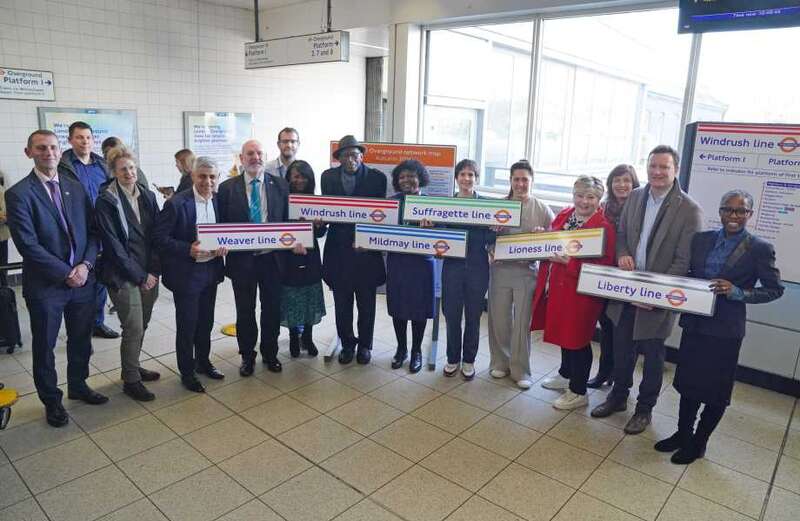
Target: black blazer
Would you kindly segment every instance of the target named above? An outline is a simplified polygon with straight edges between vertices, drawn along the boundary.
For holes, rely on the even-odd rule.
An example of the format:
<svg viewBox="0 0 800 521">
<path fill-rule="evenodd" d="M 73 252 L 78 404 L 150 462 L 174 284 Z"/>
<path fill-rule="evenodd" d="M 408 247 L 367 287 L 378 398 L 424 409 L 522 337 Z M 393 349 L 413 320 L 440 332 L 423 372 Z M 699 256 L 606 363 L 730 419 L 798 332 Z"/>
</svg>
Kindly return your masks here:
<svg viewBox="0 0 800 521">
<path fill-rule="evenodd" d="M 355 238 L 355 225 L 346 223 L 330 223 L 325 245 L 322 271 L 325 282 L 333 289 L 340 287 L 345 289 L 352 288 L 356 282 L 377 286 L 385 282 L 386 276 L 382 253 L 374 251 L 359 252 L 353 246 Z M 387 176 L 378 170 L 362 165 L 356 175 L 355 191 L 350 196 L 357 197 L 369 197 L 386 198 Z M 342 172 L 341 166 L 323 171 L 321 178 L 321 195 L 336 196 L 346 196 L 341 178 Z"/>
<path fill-rule="evenodd" d="M 687 331 L 726 338 L 741 338 L 745 336 L 746 313 L 746 304 L 766 303 L 779 298 L 784 291 L 779 272 L 775 265 L 775 252 L 771 244 L 745 231 L 746 236 L 728 258 L 718 278 L 727 280 L 744 291 L 745 297 L 744 301 L 729 300 L 723 295 L 717 296 L 715 314 L 711 317 L 689 314 L 681 314 L 680 326 Z M 695 233 L 691 243 L 689 276 L 697 278 L 710 278 L 705 271 L 706 259 L 713 248 L 717 238 L 718 230 Z M 760 281 L 760 285 L 756 286 L 756 281 Z"/>
<path fill-rule="evenodd" d="M 219 210 L 217 221 L 221 223 L 246 223 L 250 221 L 249 206 L 245 185 L 247 177 L 244 173 L 222 182 L 217 195 L 217 206 Z M 289 187 L 285 179 L 264 172 L 264 182 L 260 185 L 266 190 L 267 200 L 267 222 L 284 222 L 288 220 L 288 197 Z M 225 273 L 230 279 L 251 277 L 257 268 L 255 252 L 247 251 L 229 252 L 226 261 Z M 281 258 L 284 252 L 270 252 L 263 255 L 275 255 L 277 260 Z"/>
<path fill-rule="evenodd" d="M 154 236 L 154 240 L 160 257 L 164 285 L 173 292 L 190 293 L 201 293 L 207 285 L 206 275 L 198 269 L 198 263 L 190 256 L 191 244 L 197 240 L 196 209 L 193 190 L 186 190 L 176 194 L 165 202 L 163 209 L 157 216 Z M 209 260 L 215 271 L 214 281 L 218 283 L 224 281 L 224 266 L 222 257 Z M 216 195 L 213 201 L 217 222 L 219 222 L 219 206 Z"/>
<path fill-rule="evenodd" d="M 160 275 L 160 266 L 154 240 L 154 232 L 157 216 L 159 211 L 154 194 L 139 184 L 140 195 L 138 203 L 141 222 L 136 222 L 132 207 L 124 196 L 120 199 L 127 225 L 127 234 L 123 227 L 115 195 L 108 190 L 109 182 L 98 197 L 95 206 L 96 216 L 103 247 L 103 253 L 98 272 L 99 279 L 107 286 L 118 289 L 126 282 L 139 286 L 145 281 L 148 274 Z"/>
<path fill-rule="evenodd" d="M 94 220 L 94 213 L 91 201 L 80 183 L 69 175 L 59 175 L 59 184 L 69 232 L 74 240 L 74 260 L 70 265 L 70 241 L 68 233 L 64 228 L 55 205 L 46 189 L 33 171 L 5 192 L 8 225 L 14 242 L 23 259 L 23 293 L 27 299 L 46 299 L 55 291 L 68 289 L 65 280 L 74 266 L 85 261 L 95 266 L 99 247 L 99 240 Z M 94 284 L 94 271 L 90 271 L 87 285 Z"/>
</svg>

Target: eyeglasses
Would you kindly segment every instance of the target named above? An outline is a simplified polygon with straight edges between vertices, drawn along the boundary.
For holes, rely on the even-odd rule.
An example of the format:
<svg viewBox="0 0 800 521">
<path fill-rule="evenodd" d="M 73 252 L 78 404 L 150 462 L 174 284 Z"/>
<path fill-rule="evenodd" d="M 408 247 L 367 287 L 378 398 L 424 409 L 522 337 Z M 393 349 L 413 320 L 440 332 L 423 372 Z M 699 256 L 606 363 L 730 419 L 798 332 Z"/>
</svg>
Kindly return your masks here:
<svg viewBox="0 0 800 521">
<path fill-rule="evenodd" d="M 719 211 L 721 215 L 729 216 L 734 215 L 737 217 L 743 217 L 748 216 L 752 214 L 752 210 L 744 207 L 739 207 L 735 208 L 727 206 L 719 207 Z"/>
</svg>

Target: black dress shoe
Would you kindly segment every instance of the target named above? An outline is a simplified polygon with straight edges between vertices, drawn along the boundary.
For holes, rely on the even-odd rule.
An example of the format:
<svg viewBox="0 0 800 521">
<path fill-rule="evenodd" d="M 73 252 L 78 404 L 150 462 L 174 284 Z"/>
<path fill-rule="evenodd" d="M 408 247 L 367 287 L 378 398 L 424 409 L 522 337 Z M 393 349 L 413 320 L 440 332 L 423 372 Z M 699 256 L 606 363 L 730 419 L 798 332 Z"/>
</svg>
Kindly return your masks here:
<svg viewBox="0 0 800 521">
<path fill-rule="evenodd" d="M 417 373 L 421 370 L 422 366 L 422 355 L 420 351 L 412 351 L 409 363 L 409 373 Z"/>
<path fill-rule="evenodd" d="M 210 378 L 216 380 L 220 380 L 224 379 L 225 375 L 209 362 L 209 363 L 203 365 L 198 367 L 197 372 L 201 374 L 204 374 Z"/>
<path fill-rule="evenodd" d="M 356 356 L 356 360 L 358 364 L 364 365 L 370 363 L 371 359 L 371 350 L 366 348 L 359 347 Z"/>
<path fill-rule="evenodd" d="M 123 392 L 134 400 L 143 402 L 152 401 L 155 399 L 155 395 L 151 392 L 140 382 L 134 383 L 124 383 L 123 388 Z"/>
<path fill-rule="evenodd" d="M 310 357 L 314 357 L 318 356 L 318 350 L 311 338 L 306 338 L 305 335 L 302 339 L 302 348 L 306 350 Z"/>
<path fill-rule="evenodd" d="M 354 357 L 355 351 L 353 348 L 343 348 L 339 354 L 338 360 L 340 364 L 347 364 L 351 363 Z"/>
<path fill-rule="evenodd" d="M 282 365 L 280 361 L 275 358 L 273 359 L 268 359 L 264 358 L 266 359 L 262 359 L 262 363 L 267 367 L 268 371 L 275 373 L 279 373 L 282 372 Z"/>
<path fill-rule="evenodd" d="M 692 440 L 687 444 L 676 451 L 672 456 L 670 460 L 673 464 L 684 465 L 690 464 L 696 460 L 704 457 L 706 449 L 705 444 L 699 444 L 696 440 Z"/>
<path fill-rule="evenodd" d="M 599 374 L 587 381 L 587 387 L 595 389 L 600 388 L 604 385 L 608 384 L 609 385 L 613 385 L 613 379 L 609 376 Z"/>
<path fill-rule="evenodd" d="M 97 392 L 87 386 L 83 389 L 75 390 L 68 390 L 68 398 L 72 400 L 79 400 L 92 405 L 98 405 L 103 404 L 109 401 L 108 397 L 102 394 Z"/>
<path fill-rule="evenodd" d="M 46 421 L 50 426 L 58 428 L 66 426 L 69 422 L 69 418 L 63 406 L 59 402 L 58 404 L 48 405 L 46 407 Z"/>
<path fill-rule="evenodd" d="M 654 445 L 654 449 L 659 452 L 668 453 L 673 452 L 681 448 L 682 446 L 687 444 L 686 437 L 679 432 L 675 432 L 674 434 L 667 438 L 659 441 Z"/>
<path fill-rule="evenodd" d="M 195 375 L 188 377 L 182 377 L 181 381 L 183 385 L 187 390 L 198 393 L 205 393 L 205 388 Z"/>
<path fill-rule="evenodd" d="M 104 324 L 98 326 L 94 326 L 92 336 L 100 338 L 111 339 L 119 338 L 120 334 Z"/>
<path fill-rule="evenodd" d="M 142 381 L 149 382 L 156 381 L 160 379 L 160 373 L 143 368 L 139 367 L 139 373 Z"/>
<path fill-rule="evenodd" d="M 255 359 L 249 358 L 247 359 L 243 359 L 240 367 L 239 372 L 242 377 L 250 377 L 254 372 Z"/>
<path fill-rule="evenodd" d="M 397 369 L 401 368 L 407 357 L 407 353 L 405 349 L 398 348 L 392 360 L 391 365 L 391 369 Z"/>
</svg>

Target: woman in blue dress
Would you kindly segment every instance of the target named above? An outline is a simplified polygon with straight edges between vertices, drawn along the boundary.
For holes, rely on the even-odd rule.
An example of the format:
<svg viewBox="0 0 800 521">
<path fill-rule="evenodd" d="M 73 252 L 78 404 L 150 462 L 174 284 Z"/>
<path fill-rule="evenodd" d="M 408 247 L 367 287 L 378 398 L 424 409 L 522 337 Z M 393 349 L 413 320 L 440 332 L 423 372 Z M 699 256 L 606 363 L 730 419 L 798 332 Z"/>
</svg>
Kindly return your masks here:
<svg viewBox="0 0 800 521">
<path fill-rule="evenodd" d="M 392 318 L 397 341 L 397 349 L 391 364 L 392 369 L 401 368 L 408 355 L 407 340 L 407 325 L 411 321 L 412 337 L 411 353 L 408 370 L 413 373 L 420 371 L 422 364 L 421 346 L 428 318 L 433 318 L 434 308 L 434 260 L 431 256 L 390 252 L 387 256 L 387 277 L 386 288 L 388 313 Z M 392 185 L 397 194 L 392 197 L 404 201 L 405 195 L 419 195 L 421 189 L 429 183 L 430 177 L 425 165 L 415 160 L 405 160 L 395 167 L 392 173 Z"/>
</svg>

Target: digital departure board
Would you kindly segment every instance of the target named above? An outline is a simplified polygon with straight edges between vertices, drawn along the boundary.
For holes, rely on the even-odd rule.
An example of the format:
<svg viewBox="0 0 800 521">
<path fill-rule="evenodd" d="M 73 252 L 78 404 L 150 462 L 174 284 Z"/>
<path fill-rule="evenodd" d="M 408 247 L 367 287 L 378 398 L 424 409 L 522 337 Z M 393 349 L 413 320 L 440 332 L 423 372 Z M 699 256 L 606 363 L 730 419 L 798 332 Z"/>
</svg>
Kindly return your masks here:
<svg viewBox="0 0 800 521">
<path fill-rule="evenodd" d="M 678 33 L 695 33 L 774 28 L 800 26 L 800 0 L 680 0 Z"/>
</svg>

